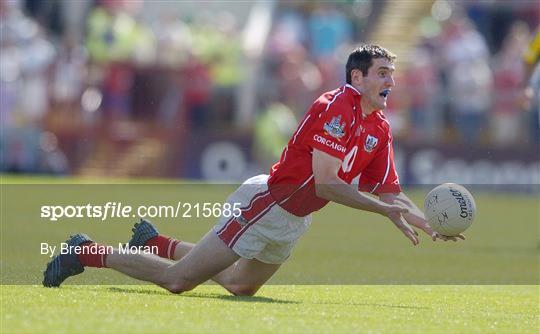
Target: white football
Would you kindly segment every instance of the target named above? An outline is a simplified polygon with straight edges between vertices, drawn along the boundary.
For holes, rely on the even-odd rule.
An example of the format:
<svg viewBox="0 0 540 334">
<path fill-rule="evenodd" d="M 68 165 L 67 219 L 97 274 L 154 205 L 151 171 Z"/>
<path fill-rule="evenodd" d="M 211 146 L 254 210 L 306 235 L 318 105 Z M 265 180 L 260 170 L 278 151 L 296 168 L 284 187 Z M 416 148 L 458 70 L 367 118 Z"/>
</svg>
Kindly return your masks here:
<svg viewBox="0 0 540 334">
<path fill-rule="evenodd" d="M 424 204 L 424 208 L 426 219 L 434 231 L 446 236 L 455 236 L 465 231 L 472 223 L 476 214 L 476 205 L 473 197 L 467 189 L 460 185 L 452 183 L 446 183 L 436 187 L 427 194 Z"/>
</svg>

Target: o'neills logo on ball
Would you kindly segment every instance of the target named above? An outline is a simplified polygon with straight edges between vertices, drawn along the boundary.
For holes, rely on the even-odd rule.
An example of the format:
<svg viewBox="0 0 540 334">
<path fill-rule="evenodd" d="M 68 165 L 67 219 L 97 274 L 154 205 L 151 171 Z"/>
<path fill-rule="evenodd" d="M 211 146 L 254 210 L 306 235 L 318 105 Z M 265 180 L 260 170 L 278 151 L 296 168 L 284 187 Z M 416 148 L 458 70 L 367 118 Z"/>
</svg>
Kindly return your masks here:
<svg viewBox="0 0 540 334">
<path fill-rule="evenodd" d="M 468 206 L 467 201 L 464 197 L 460 191 L 453 189 L 450 188 L 449 190 L 459 204 L 460 208 L 460 217 L 465 218 L 466 218 L 470 217 L 471 213 Z"/>
<path fill-rule="evenodd" d="M 339 144 L 332 141 L 321 136 L 316 134 L 313 138 L 316 142 L 318 142 L 335 150 L 345 153 L 346 149 L 345 147 Z"/>
</svg>

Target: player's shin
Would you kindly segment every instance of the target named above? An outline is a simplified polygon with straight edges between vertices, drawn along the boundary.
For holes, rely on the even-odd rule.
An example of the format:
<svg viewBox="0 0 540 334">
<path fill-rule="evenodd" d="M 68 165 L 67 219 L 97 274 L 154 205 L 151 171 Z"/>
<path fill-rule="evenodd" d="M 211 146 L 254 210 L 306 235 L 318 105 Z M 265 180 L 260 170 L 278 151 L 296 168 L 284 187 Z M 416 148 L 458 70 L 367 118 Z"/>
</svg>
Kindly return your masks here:
<svg viewBox="0 0 540 334">
<path fill-rule="evenodd" d="M 116 249 L 106 257 L 106 267 L 116 270 L 133 278 L 154 283 L 161 286 L 167 284 L 164 279 L 164 274 L 171 264 L 171 262 L 153 254 L 135 253 L 123 253 Z"/>
</svg>

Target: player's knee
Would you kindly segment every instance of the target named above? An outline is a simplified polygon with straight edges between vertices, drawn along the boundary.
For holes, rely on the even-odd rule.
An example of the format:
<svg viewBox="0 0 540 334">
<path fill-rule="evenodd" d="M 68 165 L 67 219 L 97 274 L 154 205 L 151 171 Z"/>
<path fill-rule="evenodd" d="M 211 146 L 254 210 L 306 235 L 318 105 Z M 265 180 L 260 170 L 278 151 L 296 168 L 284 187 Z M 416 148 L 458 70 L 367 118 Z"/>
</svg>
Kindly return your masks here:
<svg viewBox="0 0 540 334">
<path fill-rule="evenodd" d="M 185 281 L 181 280 L 183 281 L 179 281 L 168 284 L 164 287 L 170 292 L 176 294 L 181 294 L 181 293 L 193 290 L 197 285 L 191 282 Z"/>
<path fill-rule="evenodd" d="M 238 296 L 254 296 L 260 288 L 257 286 L 234 286 L 229 289 L 229 290 L 233 295 Z"/>
</svg>

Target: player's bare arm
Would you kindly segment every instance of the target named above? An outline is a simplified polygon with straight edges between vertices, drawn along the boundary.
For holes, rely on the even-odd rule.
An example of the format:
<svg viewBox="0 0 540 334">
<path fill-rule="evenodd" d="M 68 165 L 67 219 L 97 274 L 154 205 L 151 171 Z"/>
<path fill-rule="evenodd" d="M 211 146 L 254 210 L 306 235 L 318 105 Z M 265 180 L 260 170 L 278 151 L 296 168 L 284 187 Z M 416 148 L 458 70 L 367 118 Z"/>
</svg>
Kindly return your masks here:
<svg viewBox="0 0 540 334">
<path fill-rule="evenodd" d="M 313 149 L 313 170 L 315 181 L 317 196 L 325 199 L 331 201 L 357 209 L 373 212 L 386 216 L 390 214 L 399 214 L 407 212 L 408 209 L 400 203 L 388 204 L 357 191 L 355 186 L 346 183 L 338 177 L 338 172 L 341 167 L 342 161 L 320 150 Z"/>
<path fill-rule="evenodd" d="M 401 192 L 396 194 L 392 193 L 383 193 L 379 195 L 380 200 L 386 203 L 393 204 L 398 203 L 402 204 L 408 208 L 408 212 L 403 214 L 403 217 L 408 224 L 416 227 L 420 229 L 430 236 L 434 242 L 439 239 L 446 241 L 450 240 L 455 241 L 459 239 L 465 240 L 465 236 L 462 234 L 460 234 L 455 237 L 442 235 L 436 232 L 431 228 L 429 224 L 425 218 L 424 212 L 420 209 L 416 205 L 405 193 Z"/>
<path fill-rule="evenodd" d="M 334 202 L 354 208 L 378 213 L 387 217 L 409 238 L 414 245 L 418 244 L 417 232 L 404 220 L 402 214 L 408 213 L 408 208 L 399 202 L 388 204 L 384 202 L 358 191 L 355 186 L 346 183 L 338 177 L 338 172 L 341 167 L 342 162 L 338 159 L 314 148 L 313 153 L 313 170 L 315 181 L 317 196 Z"/>
</svg>

